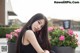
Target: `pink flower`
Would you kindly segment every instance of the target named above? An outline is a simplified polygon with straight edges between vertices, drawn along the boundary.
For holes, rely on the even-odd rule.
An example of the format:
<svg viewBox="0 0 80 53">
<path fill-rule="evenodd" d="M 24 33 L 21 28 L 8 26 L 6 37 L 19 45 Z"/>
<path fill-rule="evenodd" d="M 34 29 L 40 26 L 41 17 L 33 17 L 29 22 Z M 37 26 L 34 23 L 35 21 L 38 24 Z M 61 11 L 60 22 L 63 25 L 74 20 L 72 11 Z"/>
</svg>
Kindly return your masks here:
<svg viewBox="0 0 80 53">
<path fill-rule="evenodd" d="M 76 42 L 78 43 L 76 44 L 80 46 L 80 42 Z"/>
<path fill-rule="evenodd" d="M 75 34 L 75 38 L 78 39 L 78 34 Z"/>
<path fill-rule="evenodd" d="M 14 32 L 10 32 L 11 36 Z"/>
<path fill-rule="evenodd" d="M 59 38 L 60 42 L 61 41 L 65 40 L 65 36 L 61 35 Z"/>
<path fill-rule="evenodd" d="M 68 33 L 71 37 L 73 35 L 73 31 L 70 29 L 68 29 Z"/>
<path fill-rule="evenodd" d="M 12 35 L 10 34 L 6 34 L 6 38 L 12 39 Z"/>
<path fill-rule="evenodd" d="M 18 33 L 19 31 L 20 33 L 21 29 L 15 29 L 17 30 L 13 30 Z"/>
<path fill-rule="evenodd" d="M 18 33 L 16 32 L 11 32 L 10 34 L 14 36 L 18 37 Z"/>
<path fill-rule="evenodd" d="M 64 28 L 62 27 L 59 28 L 63 31 L 64 31 Z"/>
<path fill-rule="evenodd" d="M 48 30 L 49 32 L 53 30 L 53 27 L 48 27 Z"/>
<path fill-rule="evenodd" d="M 18 37 L 18 34 L 16 33 L 14 33 L 14 36 Z"/>
<path fill-rule="evenodd" d="M 9 34 L 11 37 L 15 37 L 13 36 L 18 37 L 18 33 L 16 32 L 12 32 Z"/>
</svg>

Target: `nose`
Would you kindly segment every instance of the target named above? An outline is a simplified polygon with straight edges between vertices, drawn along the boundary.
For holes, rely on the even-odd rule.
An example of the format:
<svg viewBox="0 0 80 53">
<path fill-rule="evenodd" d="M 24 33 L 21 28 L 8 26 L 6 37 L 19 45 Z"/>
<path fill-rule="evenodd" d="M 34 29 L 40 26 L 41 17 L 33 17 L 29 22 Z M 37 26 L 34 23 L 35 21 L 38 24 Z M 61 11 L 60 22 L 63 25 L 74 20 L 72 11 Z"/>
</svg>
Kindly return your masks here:
<svg viewBox="0 0 80 53">
<path fill-rule="evenodd" d="M 39 25 L 37 27 L 39 31 L 41 28 L 41 26 Z"/>
</svg>

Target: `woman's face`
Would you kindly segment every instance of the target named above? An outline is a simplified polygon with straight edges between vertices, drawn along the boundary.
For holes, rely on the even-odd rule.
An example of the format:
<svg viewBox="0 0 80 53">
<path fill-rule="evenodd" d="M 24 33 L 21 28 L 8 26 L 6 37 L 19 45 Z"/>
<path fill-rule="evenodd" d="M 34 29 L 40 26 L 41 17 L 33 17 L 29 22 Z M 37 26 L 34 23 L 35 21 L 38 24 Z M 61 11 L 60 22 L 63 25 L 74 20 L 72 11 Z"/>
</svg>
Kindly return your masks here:
<svg viewBox="0 0 80 53">
<path fill-rule="evenodd" d="M 45 23 L 44 19 L 39 20 L 35 21 L 32 25 L 32 30 L 35 32 L 39 31 L 40 30 L 41 30 Z"/>
</svg>

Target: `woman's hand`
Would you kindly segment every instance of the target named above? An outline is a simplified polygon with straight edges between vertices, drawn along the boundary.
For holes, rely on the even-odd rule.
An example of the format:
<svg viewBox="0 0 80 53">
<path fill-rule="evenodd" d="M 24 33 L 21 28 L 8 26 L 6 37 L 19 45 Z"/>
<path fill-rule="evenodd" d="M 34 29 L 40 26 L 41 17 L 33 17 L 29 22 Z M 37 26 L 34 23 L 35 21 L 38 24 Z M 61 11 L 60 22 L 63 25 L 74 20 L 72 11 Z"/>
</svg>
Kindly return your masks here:
<svg viewBox="0 0 80 53">
<path fill-rule="evenodd" d="M 51 53 L 47 50 L 44 50 L 44 53 Z"/>
</svg>

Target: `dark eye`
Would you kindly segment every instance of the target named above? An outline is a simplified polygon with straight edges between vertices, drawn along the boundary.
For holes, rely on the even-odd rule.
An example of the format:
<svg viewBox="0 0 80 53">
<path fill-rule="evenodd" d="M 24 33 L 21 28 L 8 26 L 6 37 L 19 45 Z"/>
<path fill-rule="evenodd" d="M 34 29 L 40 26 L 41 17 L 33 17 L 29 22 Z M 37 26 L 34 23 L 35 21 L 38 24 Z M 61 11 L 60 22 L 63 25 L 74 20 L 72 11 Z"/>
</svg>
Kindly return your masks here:
<svg viewBox="0 0 80 53">
<path fill-rule="evenodd" d="M 39 20 L 38 22 L 40 24 L 41 24 Z"/>
</svg>

